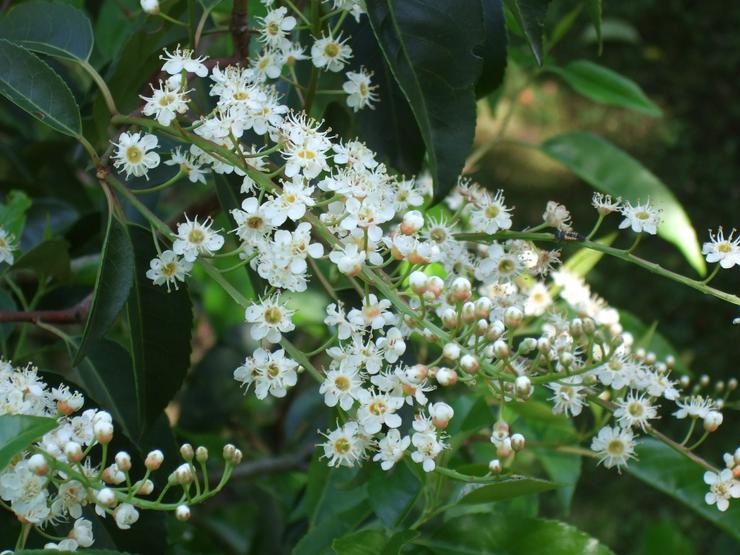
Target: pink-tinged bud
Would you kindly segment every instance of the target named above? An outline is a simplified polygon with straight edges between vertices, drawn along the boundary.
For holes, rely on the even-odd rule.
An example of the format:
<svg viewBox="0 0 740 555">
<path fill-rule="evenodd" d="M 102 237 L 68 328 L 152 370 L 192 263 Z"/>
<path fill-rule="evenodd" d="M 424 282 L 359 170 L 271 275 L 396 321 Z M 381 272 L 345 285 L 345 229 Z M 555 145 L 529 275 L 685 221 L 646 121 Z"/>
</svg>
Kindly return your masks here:
<svg viewBox="0 0 740 555">
<path fill-rule="evenodd" d="M 494 342 L 493 347 L 494 353 L 496 357 L 501 358 L 505 358 L 509 356 L 510 352 L 509 346 L 506 341 L 499 339 Z"/>
<path fill-rule="evenodd" d="M 486 319 L 481 318 L 475 323 L 474 330 L 475 335 L 481 337 L 486 335 L 489 330 L 490 325 Z"/>
<path fill-rule="evenodd" d="M 460 367 L 466 372 L 472 374 L 477 373 L 480 368 L 480 364 L 477 358 L 470 354 L 466 354 L 461 357 L 460 362 Z"/>
<path fill-rule="evenodd" d="M 407 378 L 413 383 L 418 384 L 428 377 L 429 373 L 428 367 L 422 364 L 417 364 L 407 368 L 405 372 Z"/>
<path fill-rule="evenodd" d="M 114 429 L 112 423 L 103 420 L 95 424 L 93 429 L 96 440 L 101 444 L 109 444 L 113 437 Z"/>
<path fill-rule="evenodd" d="M 151 494 L 154 489 L 154 485 L 152 481 L 148 479 L 141 481 L 137 482 L 134 487 L 137 495 L 147 495 Z"/>
<path fill-rule="evenodd" d="M 43 455 L 38 453 L 31 456 L 28 460 L 28 468 L 34 473 L 39 476 L 44 476 L 48 473 L 49 469 L 48 463 Z"/>
<path fill-rule="evenodd" d="M 715 411 L 711 411 L 706 414 L 703 420 L 704 429 L 708 432 L 713 432 L 717 430 L 723 421 L 723 416 L 721 412 Z"/>
<path fill-rule="evenodd" d="M 80 462 L 83 457 L 83 451 L 81 446 L 78 442 L 70 441 L 65 444 L 64 449 L 64 453 L 68 460 L 75 462 Z"/>
<path fill-rule="evenodd" d="M 467 301 L 472 296 L 472 287 L 470 282 L 467 278 L 459 277 L 454 279 L 450 287 L 451 296 L 454 301 L 459 302 Z"/>
<path fill-rule="evenodd" d="M 493 459 L 489 462 L 488 466 L 489 470 L 492 474 L 499 474 L 503 471 L 502 465 L 499 459 Z"/>
<path fill-rule="evenodd" d="M 408 279 L 411 290 L 418 295 L 423 295 L 427 291 L 428 283 L 428 276 L 423 272 L 419 271 L 415 271 L 410 274 Z"/>
<path fill-rule="evenodd" d="M 146 458 L 144 463 L 146 468 L 151 471 L 159 469 L 164 460 L 164 456 L 161 450 L 154 450 L 149 452 Z"/>
<path fill-rule="evenodd" d="M 525 438 L 522 434 L 517 433 L 512 435 L 510 439 L 511 441 L 511 447 L 517 452 L 524 449 L 526 443 Z"/>
<path fill-rule="evenodd" d="M 97 504 L 109 508 L 114 506 L 116 502 L 115 492 L 109 488 L 103 488 L 97 492 L 96 496 L 96 500 Z"/>
<path fill-rule="evenodd" d="M 412 235 L 419 231 L 424 226 L 424 216 L 419 210 L 413 210 L 404 214 L 402 221 L 399 227 L 400 231 L 405 235 Z"/>
<path fill-rule="evenodd" d="M 442 386 L 450 386 L 456 384 L 458 380 L 458 376 L 456 372 L 449 368 L 443 367 L 438 369 L 437 370 L 435 376 L 436 381 Z"/>
<path fill-rule="evenodd" d="M 489 315 L 492 308 L 492 302 L 490 298 L 486 297 L 482 297 L 475 301 L 475 307 L 476 315 L 480 318 L 488 318 Z"/>
<path fill-rule="evenodd" d="M 441 295 L 444 289 L 444 281 L 438 276 L 429 276 L 427 283 L 427 289 L 438 299 Z"/>
<path fill-rule="evenodd" d="M 464 321 L 468 323 L 474 321 L 476 318 L 475 306 L 473 302 L 468 301 L 463 304 L 461 311 L 462 316 Z"/>
<path fill-rule="evenodd" d="M 511 438 L 506 438 L 496 447 L 496 453 L 499 458 L 504 459 L 508 458 L 513 452 L 511 445 Z"/>
<path fill-rule="evenodd" d="M 119 469 L 123 472 L 128 472 L 131 468 L 131 459 L 129 454 L 123 451 L 120 451 L 115 456 L 115 462 Z"/>
<path fill-rule="evenodd" d="M 442 354 L 445 359 L 452 361 L 458 360 L 461 354 L 461 350 L 460 346 L 456 343 L 448 343 L 444 345 Z"/>
<path fill-rule="evenodd" d="M 439 338 L 430 330 L 426 328 L 422 330 L 422 334 L 425 340 L 429 342 L 436 342 Z"/>
<path fill-rule="evenodd" d="M 518 327 L 522 323 L 524 315 L 521 309 L 511 306 L 506 309 L 504 313 L 504 322 L 508 328 L 514 328 Z"/>
<path fill-rule="evenodd" d="M 177 506 L 175 512 L 176 519 L 179 521 L 184 522 L 189 520 L 191 516 L 191 512 L 189 506 L 182 504 Z"/>
<path fill-rule="evenodd" d="M 457 324 L 458 318 L 457 312 L 452 308 L 448 307 L 443 310 L 440 315 L 441 320 L 443 324 L 446 328 L 451 329 L 455 328 Z"/>
<path fill-rule="evenodd" d="M 448 425 L 449 422 L 454 415 L 454 411 L 451 406 L 443 402 L 437 402 L 429 406 L 429 413 L 432 419 L 434 426 L 440 429 L 445 429 Z"/>
<path fill-rule="evenodd" d="M 489 340 L 494 341 L 499 338 L 503 334 L 505 330 L 505 326 L 502 320 L 494 320 L 489 327 L 489 331 L 487 337 Z"/>
</svg>

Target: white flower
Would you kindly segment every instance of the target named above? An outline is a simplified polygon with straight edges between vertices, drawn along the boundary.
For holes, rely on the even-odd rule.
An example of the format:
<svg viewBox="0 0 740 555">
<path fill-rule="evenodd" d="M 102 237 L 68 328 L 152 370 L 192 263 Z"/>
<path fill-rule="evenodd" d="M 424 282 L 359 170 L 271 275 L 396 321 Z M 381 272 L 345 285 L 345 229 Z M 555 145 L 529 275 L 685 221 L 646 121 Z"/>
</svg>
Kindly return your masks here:
<svg viewBox="0 0 740 555">
<path fill-rule="evenodd" d="M 651 404 L 650 400 L 641 395 L 630 392 L 627 397 L 616 401 L 617 408 L 614 412 L 614 416 L 618 419 L 620 426 L 624 428 L 628 428 L 638 426 L 644 431 L 649 419 L 657 418 L 657 409 Z"/>
<path fill-rule="evenodd" d="M 350 421 L 327 434 L 322 434 L 327 439 L 324 443 L 319 445 L 324 448 L 324 457 L 328 459 L 328 464 L 330 467 L 341 466 L 353 467 L 358 461 L 364 457 L 367 439 L 359 428 L 358 423 Z"/>
<path fill-rule="evenodd" d="M 315 201 L 310 197 L 315 188 L 308 185 L 306 180 L 299 176 L 295 176 L 291 181 L 282 181 L 282 192 L 276 197 L 267 202 L 263 205 L 263 209 L 269 218 L 271 223 L 276 226 L 282 225 L 288 218 L 293 221 L 297 221 L 305 215 L 307 207 L 311 207 L 315 205 Z"/>
<path fill-rule="evenodd" d="M 506 230 L 510 228 L 512 223 L 510 209 L 505 206 L 504 201 L 503 193 L 500 189 L 495 196 L 491 196 L 487 191 L 478 201 L 478 207 L 471 212 L 471 226 L 477 231 L 490 234 L 495 233 L 500 230 Z"/>
<path fill-rule="evenodd" d="M 446 448 L 446 444 L 442 440 L 438 438 L 436 429 L 433 424 L 431 419 L 422 415 L 418 415 L 413 424 L 415 432 L 412 436 L 412 443 L 416 450 L 411 455 L 413 461 L 422 464 L 422 467 L 425 472 L 431 472 L 435 470 L 436 466 L 435 458 Z"/>
<path fill-rule="evenodd" d="M 644 205 L 638 202 L 635 206 L 628 202 L 621 208 L 621 212 L 625 219 L 619 225 L 619 229 L 630 228 L 636 233 L 645 232 L 653 235 L 657 233 L 657 228 L 661 222 L 661 211 L 651 206 L 648 201 Z"/>
<path fill-rule="evenodd" d="M 182 91 L 179 87 L 171 89 L 168 84 L 164 84 L 160 81 L 158 89 L 151 85 L 152 91 L 152 97 L 139 96 L 146 101 L 142 113 L 148 116 L 154 116 L 159 123 L 165 126 L 169 126 L 172 121 L 176 119 L 177 115 L 187 112 L 188 108 L 187 104 L 189 100 L 186 95 L 187 91 Z"/>
<path fill-rule="evenodd" d="M 705 418 L 708 413 L 716 409 L 717 405 L 712 399 L 703 397 L 698 395 L 694 395 L 686 399 L 676 401 L 676 404 L 680 409 L 672 414 L 678 419 L 683 419 L 687 417 L 696 418 Z"/>
<path fill-rule="evenodd" d="M 333 407 L 338 404 L 343 410 L 348 411 L 359 396 L 362 389 L 362 380 L 356 368 L 353 368 L 346 365 L 342 365 L 337 369 L 331 370 L 327 372 L 326 377 L 320 387 L 319 393 L 324 395 L 324 401 L 327 406 Z"/>
<path fill-rule="evenodd" d="M 139 517 L 139 513 L 134 506 L 128 503 L 121 504 L 114 510 L 113 515 L 118 528 L 124 530 L 130 529 L 131 525 L 137 522 Z"/>
<path fill-rule="evenodd" d="M 158 0 L 140 0 L 140 4 L 143 12 L 144 12 L 150 15 L 155 15 L 159 14 L 160 8 Z"/>
<path fill-rule="evenodd" d="M 394 327 L 389 329 L 385 336 L 381 337 L 376 340 L 376 346 L 383 351 L 385 359 L 390 363 L 395 363 L 406 350 L 406 346 L 402 332 L 398 328 Z"/>
<path fill-rule="evenodd" d="M 592 205 L 600 215 L 604 216 L 619 210 L 621 207 L 622 198 L 618 196 L 614 201 L 610 195 L 605 195 L 596 191 L 592 198 Z"/>
<path fill-rule="evenodd" d="M 150 262 L 150 268 L 146 273 L 146 277 L 152 280 L 155 285 L 166 285 L 169 292 L 171 286 L 178 290 L 178 282 L 184 282 L 192 268 L 192 263 L 179 256 L 171 250 L 166 250 Z"/>
<path fill-rule="evenodd" d="M 199 255 L 211 256 L 223 246 L 225 239 L 211 228 L 211 223 L 208 218 L 203 223 L 199 223 L 197 217 L 191 221 L 186 217 L 186 222 L 178 224 L 177 234 L 172 248 L 175 253 L 183 256 L 186 261 L 190 262 L 194 262 Z"/>
<path fill-rule="evenodd" d="M 729 236 L 725 239 L 722 227 L 719 228 L 715 236 L 710 230 L 710 241 L 703 244 L 702 251 L 706 258 L 707 262 L 712 263 L 718 262 L 722 268 L 728 269 L 736 265 L 740 265 L 740 235 L 733 239 L 735 229 L 733 229 Z"/>
<path fill-rule="evenodd" d="M 260 241 L 272 230 L 273 226 L 268 215 L 256 197 L 249 197 L 242 202 L 241 209 L 235 209 L 231 210 L 231 214 L 238 227 L 234 230 L 239 238 L 250 245 Z"/>
<path fill-rule="evenodd" d="M 337 267 L 341 273 L 352 277 L 357 275 L 363 270 L 366 255 L 364 251 L 359 248 L 356 244 L 348 244 L 341 247 L 337 246 L 329 253 L 329 258 Z"/>
<path fill-rule="evenodd" d="M 704 482 L 710 486 L 710 490 L 705 496 L 705 502 L 709 505 L 716 504 L 718 509 L 724 512 L 729 508 L 729 502 L 731 498 L 736 498 L 740 497 L 740 481 L 734 478 L 731 470 L 726 468 L 719 473 L 708 471 L 704 475 Z"/>
<path fill-rule="evenodd" d="M 372 72 L 368 72 L 363 68 L 358 72 L 346 72 L 347 81 L 344 82 L 343 89 L 348 96 L 346 100 L 348 106 L 356 112 L 366 107 L 373 108 L 373 103 L 377 101 L 378 97 L 374 91 L 378 87 L 371 83 Z"/>
<path fill-rule="evenodd" d="M 327 306 L 326 313 L 327 315 L 323 322 L 328 326 L 336 326 L 337 328 L 338 339 L 343 340 L 347 339 L 358 330 L 356 325 L 352 324 L 348 321 L 342 305 L 341 300 L 336 304 L 333 303 Z"/>
<path fill-rule="evenodd" d="M 208 76 L 208 68 L 201 62 L 205 61 L 206 57 L 193 58 L 194 51 L 187 49 L 181 49 L 179 43 L 173 54 L 164 49 L 165 55 L 160 55 L 159 59 L 165 61 L 161 70 L 171 75 L 177 75 L 184 71 L 188 73 L 193 73 L 202 78 Z"/>
<path fill-rule="evenodd" d="M 636 458 L 634 454 L 634 449 L 635 445 L 634 436 L 630 429 L 622 429 L 618 427 L 612 427 L 606 426 L 601 429 L 596 437 L 592 441 L 591 448 L 600 458 L 599 462 L 604 464 L 607 469 L 616 466 L 619 471 L 622 466 L 626 466 L 629 459 Z"/>
<path fill-rule="evenodd" d="M 256 80 L 262 82 L 268 79 L 276 79 L 281 75 L 283 66 L 285 61 L 284 56 L 280 51 L 267 48 L 261 52 L 257 58 L 252 63 L 251 68 L 254 72 Z"/>
<path fill-rule="evenodd" d="M 401 417 L 394 413 L 403 406 L 404 402 L 403 398 L 391 396 L 380 392 L 365 390 L 359 391 L 359 400 L 361 404 L 357 411 L 357 418 L 359 423 L 367 434 L 373 434 L 379 432 L 384 424 L 390 428 L 398 428 L 402 422 Z"/>
<path fill-rule="evenodd" d="M 524 305 L 524 311 L 527 316 L 541 316 L 552 303 L 552 299 L 547 286 L 543 283 L 537 282 L 529 289 L 527 299 Z"/>
<path fill-rule="evenodd" d="M 396 316 L 387 310 L 391 305 L 390 301 L 386 299 L 378 300 L 375 294 L 370 293 L 367 298 L 363 298 L 361 309 L 353 309 L 349 312 L 348 317 L 349 322 L 358 326 L 365 327 L 370 327 L 374 330 L 379 329 L 392 324 L 396 323 Z"/>
<path fill-rule="evenodd" d="M 284 349 L 272 352 L 260 348 L 255 350 L 253 356 L 246 359 L 243 365 L 235 370 L 233 376 L 236 381 L 242 382 L 248 389 L 251 384 L 255 383 L 255 393 L 258 399 L 264 399 L 269 394 L 275 397 L 284 397 L 287 393 L 287 388 L 294 386 L 297 382 L 297 376 L 296 369 L 298 365 L 295 361 L 285 357 Z"/>
<path fill-rule="evenodd" d="M 254 304 L 248 307 L 245 312 L 245 317 L 246 321 L 253 324 L 250 330 L 251 337 L 257 341 L 264 339 L 272 343 L 279 343 L 282 333 L 286 333 L 296 328 L 292 321 L 293 310 L 288 309 L 283 302 L 281 302 L 280 295 L 276 294 L 263 300 L 258 304 Z"/>
<path fill-rule="evenodd" d="M 311 54 L 313 65 L 320 69 L 325 69 L 328 71 L 337 72 L 341 71 L 346 63 L 352 56 L 352 49 L 347 43 L 349 39 L 341 39 L 341 33 L 338 37 L 324 36 L 314 42 L 311 49 Z"/>
<path fill-rule="evenodd" d="M 268 11 L 266 15 L 258 21 L 261 27 L 259 40 L 269 46 L 282 49 L 289 46 L 290 44 L 286 37 L 289 33 L 296 25 L 297 21 L 293 16 L 287 15 L 287 7 L 280 7 L 276 9 Z"/>
<path fill-rule="evenodd" d="M 89 547 L 94 543 L 94 539 L 92 527 L 92 522 L 83 518 L 77 518 L 70 533 L 70 537 L 78 543 L 82 547 Z"/>
<path fill-rule="evenodd" d="M 391 469 L 398 461 L 400 461 L 411 442 L 410 436 L 401 437 L 400 432 L 396 429 L 391 429 L 379 440 L 377 445 L 378 449 L 377 453 L 373 457 L 373 461 L 381 461 L 381 468 L 386 471 Z"/>
<path fill-rule="evenodd" d="M 554 382 L 546 386 L 555 394 L 549 399 L 554 401 L 553 408 L 553 414 L 559 414 L 563 413 L 567 416 L 576 416 L 580 414 L 585 403 L 585 396 L 584 387 L 582 386 L 578 377 L 563 378 L 560 382 Z"/>
<path fill-rule="evenodd" d="M 359 22 L 360 16 L 367 12 L 366 4 L 366 0 L 322 0 L 325 2 L 333 1 L 333 10 L 340 10 L 349 13 Z"/>
<path fill-rule="evenodd" d="M 14 261 L 13 251 L 17 248 L 15 242 L 15 237 L 3 228 L 0 226 L 0 263 L 6 262 L 10 265 L 12 265 Z"/>
<path fill-rule="evenodd" d="M 78 480 L 69 480 L 62 483 L 58 488 L 57 496 L 52 503 L 51 508 L 52 513 L 56 516 L 63 516 L 67 514 L 73 518 L 78 519 L 82 516 L 82 507 L 87 504 L 87 490 Z"/>
<path fill-rule="evenodd" d="M 545 211 L 542 216 L 543 221 L 549 226 L 564 231 L 571 231 L 571 217 L 569 212 L 565 206 L 553 201 L 548 201 Z"/>
<path fill-rule="evenodd" d="M 155 152 L 149 152 L 158 147 L 158 140 L 156 136 L 151 134 L 142 135 L 138 133 L 129 134 L 124 132 L 119 137 L 119 143 L 112 143 L 117 147 L 114 156 L 114 165 L 117 169 L 122 167 L 127 179 L 132 175 L 139 177 L 143 176 L 148 178 L 148 171 L 158 166 L 160 162 L 160 156 Z"/>
<path fill-rule="evenodd" d="M 171 154 L 171 158 L 165 162 L 165 165 L 175 166 L 179 166 L 180 170 L 186 174 L 190 182 L 194 183 L 199 182 L 205 185 L 206 181 L 205 174 L 207 170 L 203 169 L 201 164 L 197 162 L 193 156 L 189 154 L 181 152 L 180 147 L 177 147 Z"/>
</svg>

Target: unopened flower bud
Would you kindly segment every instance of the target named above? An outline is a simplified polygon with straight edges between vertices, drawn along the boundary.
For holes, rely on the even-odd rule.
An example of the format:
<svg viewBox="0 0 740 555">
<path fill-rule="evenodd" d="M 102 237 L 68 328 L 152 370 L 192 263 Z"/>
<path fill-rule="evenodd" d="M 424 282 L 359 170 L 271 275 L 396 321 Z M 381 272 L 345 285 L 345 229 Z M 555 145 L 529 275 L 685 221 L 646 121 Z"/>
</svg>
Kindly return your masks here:
<svg viewBox="0 0 740 555">
<path fill-rule="evenodd" d="M 236 449 L 234 445 L 230 444 L 226 444 L 223 448 L 223 457 L 225 461 L 229 462 L 233 459 L 234 455 Z"/>
<path fill-rule="evenodd" d="M 493 347 L 494 353 L 496 357 L 501 358 L 507 358 L 510 352 L 509 347 L 506 341 L 499 339 L 494 342 Z"/>
<path fill-rule="evenodd" d="M 442 386 L 449 386 L 453 385 L 458 382 L 458 377 L 457 372 L 449 368 L 444 367 L 437 369 L 435 376 L 436 381 Z"/>
<path fill-rule="evenodd" d="M 475 323 L 474 330 L 475 335 L 481 337 L 486 335 L 489 329 L 490 325 L 486 319 L 481 318 Z"/>
<path fill-rule="evenodd" d="M 242 461 L 242 457 L 243 455 L 241 450 L 237 448 L 234 452 L 232 459 L 233 464 L 237 465 Z"/>
<path fill-rule="evenodd" d="M 455 328 L 457 324 L 458 318 L 456 311 L 453 309 L 448 307 L 442 311 L 440 317 L 444 326 L 449 329 Z"/>
<path fill-rule="evenodd" d="M 494 433 L 504 434 L 504 437 L 508 436 L 510 428 L 509 424 L 506 421 L 500 420 L 494 424 L 493 429 Z"/>
<path fill-rule="evenodd" d="M 140 0 L 140 4 L 143 12 L 150 15 L 158 15 L 160 11 L 159 0 Z"/>
<path fill-rule="evenodd" d="M 429 276 L 427 283 L 427 289 L 433 293 L 436 299 L 440 297 L 444 289 L 444 280 L 438 276 Z"/>
<path fill-rule="evenodd" d="M 527 337 L 522 340 L 518 348 L 518 352 L 522 354 L 527 354 L 533 352 L 537 347 L 537 340 L 531 337 Z"/>
<path fill-rule="evenodd" d="M 522 323 L 524 315 L 521 309 L 517 307 L 511 306 L 505 310 L 504 315 L 504 322 L 508 328 L 514 328 L 518 327 Z"/>
<path fill-rule="evenodd" d="M 446 428 L 450 420 L 454 415 L 454 411 L 451 406 L 443 402 L 438 402 L 433 404 L 429 408 L 429 413 L 432 418 L 433 423 L 437 428 L 442 429 Z"/>
<path fill-rule="evenodd" d="M 182 458 L 186 461 L 192 461 L 194 454 L 194 450 L 191 444 L 185 442 L 180 448 L 180 454 Z"/>
<path fill-rule="evenodd" d="M 491 323 L 487 337 L 489 340 L 494 341 L 500 337 L 504 333 L 505 329 L 505 324 L 500 320 L 495 320 Z"/>
<path fill-rule="evenodd" d="M 471 282 L 467 278 L 459 277 L 453 280 L 450 288 L 452 299 L 457 302 L 463 302 L 467 300 L 471 297 L 471 288 L 472 290 Z"/>
<path fill-rule="evenodd" d="M 490 298 L 486 297 L 481 297 L 475 301 L 475 305 L 476 315 L 480 318 L 488 318 L 492 307 L 492 302 Z"/>
<path fill-rule="evenodd" d="M 113 490 L 109 488 L 103 488 L 97 492 L 96 496 L 96 500 L 97 504 L 109 508 L 114 506 L 116 502 L 115 494 Z"/>
<path fill-rule="evenodd" d="M 533 388 L 530 378 L 526 376 L 518 376 L 515 381 L 515 389 L 517 396 L 522 399 L 527 399 L 531 396 Z"/>
<path fill-rule="evenodd" d="M 595 322 L 592 318 L 588 317 L 587 317 L 583 319 L 583 331 L 588 334 L 592 334 L 596 331 L 596 326 Z"/>
<path fill-rule="evenodd" d="M 400 227 L 400 231 L 405 235 L 413 235 L 423 227 L 424 223 L 424 216 L 419 210 L 412 210 L 404 214 Z"/>
<path fill-rule="evenodd" d="M 503 471 L 502 465 L 499 459 L 493 459 L 489 462 L 488 466 L 489 470 L 492 474 L 499 474 Z"/>
<path fill-rule="evenodd" d="M 522 434 L 516 433 L 511 436 L 511 446 L 515 451 L 519 451 L 524 449 L 526 443 L 525 438 Z"/>
<path fill-rule="evenodd" d="M 49 469 L 48 463 L 43 455 L 37 453 L 28 458 L 28 468 L 34 473 L 39 476 L 44 476 L 48 473 Z"/>
<path fill-rule="evenodd" d="M 544 354 L 545 353 L 549 351 L 551 347 L 551 342 L 549 338 L 545 337 L 540 337 L 537 341 L 537 348 L 539 352 Z"/>
<path fill-rule="evenodd" d="M 113 437 L 114 429 L 112 423 L 104 421 L 100 421 L 94 425 L 93 430 L 95 438 L 100 444 L 109 444 Z"/>
<path fill-rule="evenodd" d="M 191 516 L 191 509 L 186 505 L 182 504 L 177 506 L 175 512 L 175 516 L 178 521 L 184 522 L 189 520 Z"/>
<path fill-rule="evenodd" d="M 460 346 L 456 343 L 451 342 L 444 345 L 442 354 L 446 360 L 455 361 L 460 358 L 461 350 Z"/>
<path fill-rule="evenodd" d="M 712 432 L 716 431 L 723 421 L 723 416 L 721 412 L 715 411 L 711 411 L 706 414 L 703 421 L 704 429 L 708 432 Z"/>
<path fill-rule="evenodd" d="M 101 422 L 106 422 L 112 424 L 112 417 L 109 412 L 103 411 L 97 411 L 92 418 L 92 425 L 94 426 Z"/>
<path fill-rule="evenodd" d="M 406 378 L 413 383 L 417 384 L 422 382 L 429 374 L 429 369 L 425 365 L 421 364 L 416 364 L 416 365 L 408 367 L 405 371 Z"/>
<path fill-rule="evenodd" d="M 737 379 L 733 377 L 728 382 L 727 386 L 729 391 L 733 391 L 737 388 L 738 384 L 738 380 Z"/>
<path fill-rule="evenodd" d="M 580 336 L 583 332 L 583 321 L 579 318 L 574 318 L 570 323 L 570 333 L 575 337 Z"/>
<path fill-rule="evenodd" d="M 195 453 L 195 457 L 198 462 L 206 462 L 208 459 L 209 454 L 207 448 L 203 446 L 199 446 L 196 450 Z"/>
<path fill-rule="evenodd" d="M 160 467 L 163 462 L 164 458 L 162 451 L 158 450 L 154 450 L 149 452 L 146 458 L 144 463 L 146 468 L 151 471 L 155 471 Z"/>
<path fill-rule="evenodd" d="M 415 293 L 419 295 L 423 294 L 427 291 L 428 285 L 428 276 L 423 272 L 419 271 L 415 271 L 410 274 L 408 279 L 411 290 Z"/>
<path fill-rule="evenodd" d="M 571 352 L 565 351 L 559 354 L 559 359 L 560 363 L 566 368 L 570 367 L 573 363 L 575 359 L 574 355 Z"/>
<path fill-rule="evenodd" d="M 476 319 L 476 314 L 475 307 L 474 303 L 468 301 L 463 304 L 461 311 L 461 314 L 464 321 L 469 323 Z"/>
<path fill-rule="evenodd" d="M 64 449 L 64 453 L 68 460 L 75 462 L 80 462 L 83 457 L 83 451 L 81 446 L 78 442 L 70 441 L 65 444 Z"/>
<path fill-rule="evenodd" d="M 675 366 L 676 358 L 672 355 L 668 355 L 665 359 L 665 363 L 669 369 L 673 369 Z"/>
<path fill-rule="evenodd" d="M 175 480 L 178 484 L 183 485 L 187 484 L 193 481 L 194 477 L 192 469 L 189 463 L 182 463 L 174 472 Z"/>
<path fill-rule="evenodd" d="M 466 372 L 472 374 L 477 372 L 480 368 L 480 364 L 477 358 L 470 354 L 464 354 L 460 360 L 460 367 Z"/>
<path fill-rule="evenodd" d="M 511 439 L 507 437 L 496 447 L 496 453 L 499 458 L 504 459 L 509 457 L 512 453 Z"/>
<path fill-rule="evenodd" d="M 131 468 L 131 459 L 129 454 L 123 451 L 120 451 L 115 456 L 115 462 L 119 469 L 123 472 L 128 472 Z"/>
<path fill-rule="evenodd" d="M 740 447 L 737 447 L 733 455 L 733 457 L 735 465 L 740 465 Z"/>
<path fill-rule="evenodd" d="M 154 489 L 154 484 L 151 479 L 146 479 L 137 483 L 135 487 L 137 495 L 148 495 L 152 493 Z"/>
<path fill-rule="evenodd" d="M 430 342 L 436 342 L 438 339 L 436 335 L 429 329 L 426 328 L 422 330 L 422 335 L 426 341 Z"/>
<path fill-rule="evenodd" d="M 690 377 L 687 375 L 682 375 L 679 379 L 679 384 L 681 388 L 685 389 L 689 387 L 691 382 Z"/>
</svg>

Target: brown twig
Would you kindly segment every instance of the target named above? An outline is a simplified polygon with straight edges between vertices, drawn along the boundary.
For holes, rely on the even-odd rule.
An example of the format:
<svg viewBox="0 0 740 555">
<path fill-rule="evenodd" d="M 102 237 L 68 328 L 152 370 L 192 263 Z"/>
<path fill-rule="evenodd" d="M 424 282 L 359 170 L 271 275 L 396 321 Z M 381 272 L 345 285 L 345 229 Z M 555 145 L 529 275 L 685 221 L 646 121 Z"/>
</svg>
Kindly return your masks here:
<svg viewBox="0 0 740 555">
<path fill-rule="evenodd" d="M 42 322 L 62 324 L 82 323 L 86 320 L 92 301 L 92 292 L 74 306 L 65 309 L 57 310 L 16 311 L 0 311 L 0 323 L 15 322 L 26 322 L 35 323 Z"/>
<path fill-rule="evenodd" d="M 248 5 L 247 0 L 234 0 L 231 16 L 229 28 L 233 38 L 235 56 L 241 61 L 247 60 L 249 53 L 249 46 L 250 36 L 248 32 Z"/>
</svg>

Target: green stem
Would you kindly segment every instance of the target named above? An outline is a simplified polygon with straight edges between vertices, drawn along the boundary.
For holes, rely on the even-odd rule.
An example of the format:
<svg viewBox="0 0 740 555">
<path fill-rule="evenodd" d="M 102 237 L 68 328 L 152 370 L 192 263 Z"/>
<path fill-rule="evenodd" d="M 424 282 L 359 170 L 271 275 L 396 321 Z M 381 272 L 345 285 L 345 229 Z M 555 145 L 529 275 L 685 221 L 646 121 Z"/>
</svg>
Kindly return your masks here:
<svg viewBox="0 0 740 555">
<path fill-rule="evenodd" d="M 163 19 L 171 23 L 184 27 L 188 27 L 190 26 L 186 23 L 178 20 L 159 11 L 158 15 Z"/>
<path fill-rule="evenodd" d="M 300 363 L 311 375 L 316 381 L 320 383 L 324 381 L 324 377 L 312 364 L 306 355 L 296 347 L 286 338 L 282 336 L 280 343 L 288 353 L 290 357 Z"/>
<path fill-rule="evenodd" d="M 147 188 L 141 189 L 131 189 L 131 192 L 136 195 L 146 194 L 163 190 L 173 185 L 183 177 L 185 173 L 181 168 L 173 177 L 164 183 L 159 185 Z"/>
<path fill-rule="evenodd" d="M 91 77 L 100 90 L 101 94 L 102 94 L 109 112 L 113 115 L 118 114 L 118 110 L 110 90 L 106 83 L 100 75 L 88 61 L 78 59 L 77 62 Z"/>
</svg>

